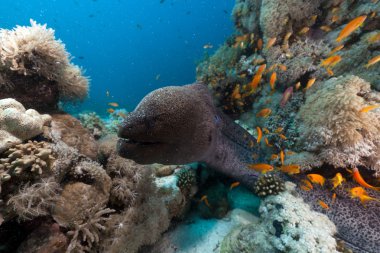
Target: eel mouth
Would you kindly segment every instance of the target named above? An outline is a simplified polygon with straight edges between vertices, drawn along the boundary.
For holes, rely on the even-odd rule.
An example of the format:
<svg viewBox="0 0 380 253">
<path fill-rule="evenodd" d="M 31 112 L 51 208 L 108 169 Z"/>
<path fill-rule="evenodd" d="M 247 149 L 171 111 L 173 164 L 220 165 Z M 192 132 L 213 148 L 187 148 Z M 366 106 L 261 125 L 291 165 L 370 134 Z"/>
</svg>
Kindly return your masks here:
<svg viewBox="0 0 380 253">
<path fill-rule="evenodd" d="M 145 141 L 147 140 L 141 141 L 128 138 L 119 138 L 119 143 L 132 147 L 133 146 L 148 146 L 160 144 L 164 144 L 162 142 L 150 141 Z"/>
</svg>

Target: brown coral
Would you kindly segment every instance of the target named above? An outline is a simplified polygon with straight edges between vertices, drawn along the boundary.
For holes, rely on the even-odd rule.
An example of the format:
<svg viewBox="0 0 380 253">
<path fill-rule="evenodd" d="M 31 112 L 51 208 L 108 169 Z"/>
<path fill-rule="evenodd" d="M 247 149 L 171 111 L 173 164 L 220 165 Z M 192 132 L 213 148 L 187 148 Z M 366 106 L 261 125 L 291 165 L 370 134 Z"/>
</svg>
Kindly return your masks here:
<svg viewBox="0 0 380 253">
<path fill-rule="evenodd" d="M 369 83 L 356 76 L 349 75 L 330 79 L 322 84 L 318 89 L 311 89 L 307 95 L 306 102 L 301 108 L 298 115 L 301 121 L 301 125 L 300 129 L 301 137 L 298 144 L 308 151 L 318 155 L 320 160 L 336 167 L 354 166 L 363 165 L 373 169 L 380 174 L 380 163 L 379 159 L 380 145 L 380 113 L 375 110 L 365 113 L 359 111 L 370 104 L 380 103 L 376 92 L 371 91 Z"/>
</svg>

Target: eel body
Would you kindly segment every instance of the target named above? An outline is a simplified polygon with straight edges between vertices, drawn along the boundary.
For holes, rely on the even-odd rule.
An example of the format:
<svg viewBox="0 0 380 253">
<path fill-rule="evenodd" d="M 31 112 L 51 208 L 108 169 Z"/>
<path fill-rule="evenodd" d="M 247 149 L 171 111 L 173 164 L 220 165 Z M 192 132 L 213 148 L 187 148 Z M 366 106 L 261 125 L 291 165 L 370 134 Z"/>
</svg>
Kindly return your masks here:
<svg viewBox="0 0 380 253">
<path fill-rule="evenodd" d="M 250 141 L 256 143 L 256 139 L 216 108 L 211 95 L 205 85 L 197 83 L 184 86 L 169 86 L 154 91 L 147 95 L 139 104 L 134 111 L 127 116 L 119 131 L 118 151 L 121 156 L 132 159 L 141 164 L 159 163 L 164 164 L 182 164 L 194 162 L 203 162 L 212 168 L 252 188 L 259 175 L 258 173 L 247 168 L 247 164 L 255 162 L 253 157 L 260 157 L 260 150 L 257 145 L 249 145 Z M 316 187 L 311 191 L 306 192 L 301 190 L 298 186 L 302 176 L 289 178 L 285 175 L 279 175 L 288 180 L 292 180 L 297 186 L 297 193 L 315 210 L 326 214 L 336 225 L 338 232 L 337 236 L 356 252 L 380 253 L 380 205 L 376 203 L 368 203 L 365 209 L 359 201 L 351 199 L 346 191 L 342 189 L 338 190 L 336 201 L 332 203 L 332 193 L 328 188 Z M 320 199 L 329 205 L 330 209 L 323 209 L 318 203 Z M 370 194 L 380 197 L 376 191 Z"/>
</svg>

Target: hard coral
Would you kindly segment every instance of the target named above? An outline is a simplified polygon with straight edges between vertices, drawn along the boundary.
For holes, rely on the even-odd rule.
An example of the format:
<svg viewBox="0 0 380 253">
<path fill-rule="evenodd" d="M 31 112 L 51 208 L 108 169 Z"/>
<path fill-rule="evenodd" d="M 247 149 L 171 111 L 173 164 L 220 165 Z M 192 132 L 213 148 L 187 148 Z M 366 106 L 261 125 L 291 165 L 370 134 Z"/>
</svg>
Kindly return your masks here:
<svg viewBox="0 0 380 253">
<path fill-rule="evenodd" d="M 308 151 L 318 155 L 320 160 L 336 167 L 340 167 L 364 165 L 380 173 L 380 162 L 379 158 L 380 146 L 380 113 L 375 110 L 365 113 L 359 111 L 368 105 L 380 102 L 376 92 L 371 91 L 369 83 L 358 77 L 349 75 L 331 79 L 323 83 L 317 89 L 311 90 L 307 95 L 306 102 L 301 108 L 298 115 L 301 122 L 300 131 L 301 137 L 298 144 Z"/>
<path fill-rule="evenodd" d="M 261 176 L 256 183 L 254 188 L 254 192 L 259 196 L 261 197 L 265 197 L 271 195 L 276 195 L 285 190 L 285 185 L 283 180 L 276 176 L 272 174 L 267 174 L 262 176 Z"/>
<path fill-rule="evenodd" d="M 26 110 L 25 109 L 22 104 L 13 99 L 0 99 L 0 153 L 4 151 L 13 145 L 21 143 L 21 142 L 32 138 L 42 133 L 43 131 L 43 126 L 50 124 L 51 118 L 49 115 L 41 115 L 36 111 L 32 109 Z"/>
<path fill-rule="evenodd" d="M 88 89 L 88 79 L 82 75 L 81 69 L 70 62 L 70 55 L 66 51 L 64 45 L 60 40 L 56 40 L 53 29 L 48 28 L 44 25 L 37 24 L 35 21 L 31 20 L 31 26 L 18 26 L 12 30 L 0 29 L 0 67 L 2 73 L 4 69 L 9 77 L 12 71 L 24 76 L 39 76 L 51 81 L 55 81 L 58 87 L 59 93 L 60 100 L 76 100 L 86 98 Z"/>
</svg>

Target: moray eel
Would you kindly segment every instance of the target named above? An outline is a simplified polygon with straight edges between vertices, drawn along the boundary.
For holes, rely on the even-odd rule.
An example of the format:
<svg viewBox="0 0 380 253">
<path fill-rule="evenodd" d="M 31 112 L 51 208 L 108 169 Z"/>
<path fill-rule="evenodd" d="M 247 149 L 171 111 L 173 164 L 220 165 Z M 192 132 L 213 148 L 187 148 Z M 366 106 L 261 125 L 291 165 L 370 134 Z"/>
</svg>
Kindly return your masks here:
<svg viewBox="0 0 380 253">
<path fill-rule="evenodd" d="M 165 87 L 154 91 L 147 95 L 138 105 L 134 111 L 128 114 L 119 131 L 118 150 L 120 156 L 136 161 L 141 164 L 159 163 L 164 164 L 184 164 L 194 162 L 204 162 L 210 167 L 240 182 L 248 187 L 252 188 L 259 175 L 256 171 L 247 169 L 247 164 L 261 162 L 253 159 L 252 153 L 256 157 L 260 157 L 260 151 L 257 144 L 252 147 L 248 144 L 251 140 L 256 144 L 256 139 L 215 107 L 212 97 L 205 85 L 197 83 L 184 86 Z M 326 214 L 336 225 L 338 232 L 337 237 L 341 239 L 356 252 L 380 253 L 380 206 L 375 203 L 368 203 L 365 208 L 356 200 L 351 199 L 346 190 L 338 189 L 335 203 L 331 202 L 332 192 L 326 188 L 316 187 L 310 192 L 301 191 L 297 185 L 297 193 L 315 210 Z M 288 178 L 285 174 L 280 176 L 297 184 L 302 176 Z M 318 199 L 326 202 L 331 208 L 323 209 L 318 203 Z M 380 194 L 370 191 L 372 196 Z M 345 186 L 350 186 L 348 182 Z"/>
</svg>

